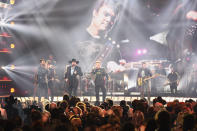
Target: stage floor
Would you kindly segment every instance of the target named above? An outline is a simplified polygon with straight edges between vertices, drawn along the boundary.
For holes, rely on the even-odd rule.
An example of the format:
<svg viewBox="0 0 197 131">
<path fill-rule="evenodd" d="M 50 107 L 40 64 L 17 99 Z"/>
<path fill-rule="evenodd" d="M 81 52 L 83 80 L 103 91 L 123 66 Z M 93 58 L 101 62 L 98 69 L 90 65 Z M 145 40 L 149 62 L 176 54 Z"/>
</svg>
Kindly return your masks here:
<svg viewBox="0 0 197 131">
<path fill-rule="evenodd" d="M 140 97 L 141 96 L 134 96 L 136 95 L 130 96 L 123 96 L 125 95 L 119 96 L 109 96 L 109 94 L 106 98 L 112 99 L 115 102 L 120 102 L 122 100 L 128 101 L 132 101 L 136 99 L 138 99 L 139 101 Z M 171 102 L 175 100 L 179 100 L 181 102 L 185 102 L 186 100 L 193 99 L 195 101 L 197 101 L 197 97 L 193 97 L 179 96 L 163 96 L 162 98 L 168 102 Z M 38 97 L 17 97 L 17 99 L 23 102 L 30 100 L 30 101 L 34 101 L 34 100 L 38 101 Z M 81 100 L 82 102 L 85 98 L 88 99 L 89 102 L 94 102 L 96 101 L 96 97 L 94 96 L 79 96 L 79 97 Z M 54 101 L 62 101 L 63 99 L 63 97 L 61 96 L 55 96 L 54 99 Z M 153 99 L 154 99 L 158 96 L 151 96 L 151 101 L 153 101 Z M 44 101 L 44 97 L 43 96 L 41 100 Z M 102 100 L 102 96 L 100 96 L 100 100 Z M 49 96 L 49 100 L 51 99 Z M 145 98 L 147 99 L 146 95 Z"/>
</svg>

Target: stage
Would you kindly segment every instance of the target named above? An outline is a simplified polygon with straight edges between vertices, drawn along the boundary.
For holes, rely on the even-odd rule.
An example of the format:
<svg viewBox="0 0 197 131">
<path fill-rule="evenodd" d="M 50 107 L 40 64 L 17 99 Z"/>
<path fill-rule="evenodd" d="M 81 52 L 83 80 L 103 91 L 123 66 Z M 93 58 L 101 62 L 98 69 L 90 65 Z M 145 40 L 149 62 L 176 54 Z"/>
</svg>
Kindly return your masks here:
<svg viewBox="0 0 197 131">
<path fill-rule="evenodd" d="M 185 102 L 186 100 L 193 99 L 195 101 L 197 101 L 197 95 L 190 95 L 190 96 L 182 93 L 176 94 L 176 95 L 168 93 L 162 93 L 158 94 L 151 94 L 150 100 L 152 101 L 159 96 L 160 96 L 165 100 L 168 102 L 171 102 L 175 100 L 179 100 L 181 102 Z M 128 101 L 132 101 L 136 99 L 140 100 L 140 93 L 138 92 L 133 92 L 125 94 L 124 92 L 114 92 L 113 94 L 109 93 L 108 92 L 106 98 L 112 99 L 116 104 L 122 100 Z M 88 99 L 89 102 L 95 102 L 96 100 L 96 99 L 95 95 L 89 96 L 91 95 L 86 95 L 82 96 L 79 96 L 82 102 L 84 99 Z M 15 97 L 22 102 L 29 101 L 38 100 L 38 97 Z M 64 100 L 62 96 L 55 96 L 54 99 L 55 102 Z M 100 100 L 102 100 L 102 96 L 100 92 Z M 146 100 L 147 99 L 147 95 L 145 95 Z M 42 102 L 44 99 L 44 97 L 42 97 Z M 49 96 L 49 100 L 51 99 Z"/>
</svg>

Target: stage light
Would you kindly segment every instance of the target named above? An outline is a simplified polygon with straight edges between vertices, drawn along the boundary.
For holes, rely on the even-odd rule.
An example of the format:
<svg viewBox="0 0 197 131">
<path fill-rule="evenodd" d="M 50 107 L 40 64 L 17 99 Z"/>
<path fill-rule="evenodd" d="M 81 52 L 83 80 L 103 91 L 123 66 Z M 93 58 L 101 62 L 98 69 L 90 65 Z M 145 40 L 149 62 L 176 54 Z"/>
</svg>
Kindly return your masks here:
<svg viewBox="0 0 197 131">
<path fill-rule="evenodd" d="M 112 44 L 116 44 L 116 41 L 112 41 Z"/>
<path fill-rule="evenodd" d="M 10 48 L 14 49 L 15 48 L 15 44 L 11 43 L 13 44 L 10 44 Z"/>
<path fill-rule="evenodd" d="M 3 66 L 1 66 L 1 69 L 5 70 L 5 67 Z"/>
<path fill-rule="evenodd" d="M 0 26 L 5 26 L 6 24 L 7 23 L 3 20 L 0 21 Z"/>
<path fill-rule="evenodd" d="M 147 49 L 143 49 L 142 53 L 143 51 L 143 54 L 145 54 L 147 53 Z"/>
<path fill-rule="evenodd" d="M 10 88 L 10 93 L 14 93 L 15 91 L 15 89 L 14 88 Z"/>
<path fill-rule="evenodd" d="M 129 43 L 131 41 L 127 39 L 124 40 L 121 40 L 121 43 Z"/>
<path fill-rule="evenodd" d="M 142 52 L 139 48 L 139 50 L 137 50 L 137 54 L 140 55 L 142 54 Z"/>
<path fill-rule="evenodd" d="M 9 23 L 12 25 L 14 25 L 16 23 L 13 21 Z"/>
<path fill-rule="evenodd" d="M 15 0 L 10 0 L 10 4 L 13 5 L 15 4 Z"/>
<path fill-rule="evenodd" d="M 120 45 L 118 43 L 117 48 L 120 48 Z"/>
<path fill-rule="evenodd" d="M 5 76 L 1 79 L 5 80 L 9 80 L 9 78 Z"/>
<path fill-rule="evenodd" d="M 110 37 L 107 39 L 111 41 L 113 39 Z"/>
<path fill-rule="evenodd" d="M 15 69 L 15 65 L 11 65 L 10 69 L 13 70 Z"/>
</svg>

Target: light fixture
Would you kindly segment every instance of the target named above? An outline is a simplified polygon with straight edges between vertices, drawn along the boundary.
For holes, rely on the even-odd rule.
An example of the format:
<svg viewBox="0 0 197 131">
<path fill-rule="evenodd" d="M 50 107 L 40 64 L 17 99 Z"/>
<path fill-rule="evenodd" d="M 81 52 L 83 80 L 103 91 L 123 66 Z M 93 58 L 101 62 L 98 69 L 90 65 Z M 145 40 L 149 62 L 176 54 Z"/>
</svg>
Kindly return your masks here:
<svg viewBox="0 0 197 131">
<path fill-rule="evenodd" d="M 10 48 L 13 49 L 15 48 L 15 44 L 11 43 L 13 44 L 10 44 Z"/>
<path fill-rule="evenodd" d="M 13 70 L 15 69 L 15 65 L 11 65 L 10 69 Z"/>
<path fill-rule="evenodd" d="M 10 24 L 13 25 L 16 23 L 13 21 L 11 21 Z"/>
<path fill-rule="evenodd" d="M 10 93 L 14 93 L 15 91 L 15 89 L 14 88 L 10 88 Z"/>
<path fill-rule="evenodd" d="M 10 0 L 10 4 L 13 5 L 15 4 L 15 0 Z"/>
</svg>

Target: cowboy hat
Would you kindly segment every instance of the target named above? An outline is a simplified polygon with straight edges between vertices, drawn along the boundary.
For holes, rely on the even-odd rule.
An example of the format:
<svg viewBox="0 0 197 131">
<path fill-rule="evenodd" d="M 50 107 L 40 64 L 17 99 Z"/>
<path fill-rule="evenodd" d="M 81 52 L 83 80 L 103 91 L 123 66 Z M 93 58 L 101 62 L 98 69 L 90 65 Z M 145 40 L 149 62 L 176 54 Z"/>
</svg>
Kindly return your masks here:
<svg viewBox="0 0 197 131">
<path fill-rule="evenodd" d="M 76 62 L 78 65 L 79 61 L 78 61 L 74 58 L 70 61 L 69 62 L 69 63 Z"/>
</svg>

